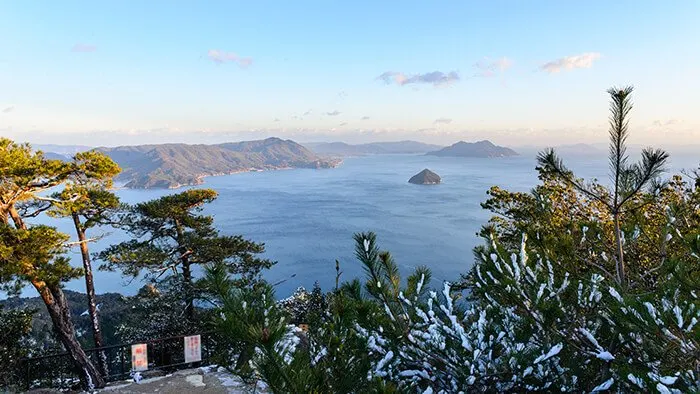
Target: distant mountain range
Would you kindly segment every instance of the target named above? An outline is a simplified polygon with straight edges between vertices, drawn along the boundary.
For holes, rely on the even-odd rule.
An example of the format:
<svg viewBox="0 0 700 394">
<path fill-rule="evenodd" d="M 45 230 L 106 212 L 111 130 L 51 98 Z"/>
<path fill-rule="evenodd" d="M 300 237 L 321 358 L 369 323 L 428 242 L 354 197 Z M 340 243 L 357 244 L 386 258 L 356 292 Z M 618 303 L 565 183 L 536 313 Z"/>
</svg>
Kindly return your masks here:
<svg viewBox="0 0 700 394">
<path fill-rule="evenodd" d="M 303 144 L 318 154 L 340 156 L 359 156 L 379 154 L 412 154 L 425 153 L 442 148 L 442 146 L 422 143 L 415 141 L 398 141 L 396 142 L 382 142 L 353 145 L 342 142 L 318 143 L 309 143 Z"/>
<path fill-rule="evenodd" d="M 599 157 L 607 154 L 607 146 L 605 145 L 595 144 L 578 143 L 574 144 L 570 144 L 551 146 L 558 155 L 565 157 Z M 517 147 L 518 151 L 524 155 L 531 155 L 533 156 L 547 148 L 544 146 L 526 145 Z"/>
<path fill-rule="evenodd" d="M 519 154 L 510 148 L 495 145 L 487 140 L 483 140 L 474 143 L 470 143 L 463 141 L 458 142 L 452 145 L 436 151 L 428 152 L 427 155 L 438 156 L 473 157 L 481 157 L 485 158 L 502 157 L 516 156 Z"/>
<path fill-rule="evenodd" d="M 62 155 L 67 157 L 71 157 L 77 153 L 90 150 L 94 148 L 89 146 L 79 145 L 68 145 L 46 144 L 32 144 L 32 148 L 46 152 Z"/>
<path fill-rule="evenodd" d="M 236 173 L 240 172 L 292 168 L 330 168 L 339 164 L 339 160 L 322 158 L 296 142 L 277 138 L 270 138 L 263 140 L 207 145 L 169 144 L 126 146 L 98 149 L 111 157 L 124 170 L 116 180 L 124 182 L 126 187 L 135 188 L 176 188 L 182 186 L 202 184 L 202 177 Z"/>
</svg>

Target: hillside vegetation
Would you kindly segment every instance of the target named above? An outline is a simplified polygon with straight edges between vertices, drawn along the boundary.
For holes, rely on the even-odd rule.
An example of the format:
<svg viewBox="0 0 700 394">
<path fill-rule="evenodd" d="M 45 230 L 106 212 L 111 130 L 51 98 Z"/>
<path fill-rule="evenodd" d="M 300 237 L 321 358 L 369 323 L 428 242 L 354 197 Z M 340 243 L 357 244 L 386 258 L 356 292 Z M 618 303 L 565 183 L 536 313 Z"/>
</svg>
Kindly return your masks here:
<svg viewBox="0 0 700 394">
<path fill-rule="evenodd" d="M 487 140 L 484 140 L 472 143 L 468 143 L 463 140 L 452 145 L 439 150 L 427 153 L 427 155 L 438 156 L 472 157 L 480 157 L 484 158 L 518 156 L 518 153 L 511 149 L 506 147 L 498 146 Z"/>
<path fill-rule="evenodd" d="M 288 168 L 330 168 L 336 166 L 340 161 L 320 157 L 296 142 L 277 138 L 270 138 L 263 140 L 207 145 L 169 144 L 126 146 L 99 149 L 119 164 L 123 171 L 117 179 L 125 183 L 126 188 L 176 188 L 181 186 L 202 184 L 202 177 L 258 170 L 268 170 Z"/>
</svg>

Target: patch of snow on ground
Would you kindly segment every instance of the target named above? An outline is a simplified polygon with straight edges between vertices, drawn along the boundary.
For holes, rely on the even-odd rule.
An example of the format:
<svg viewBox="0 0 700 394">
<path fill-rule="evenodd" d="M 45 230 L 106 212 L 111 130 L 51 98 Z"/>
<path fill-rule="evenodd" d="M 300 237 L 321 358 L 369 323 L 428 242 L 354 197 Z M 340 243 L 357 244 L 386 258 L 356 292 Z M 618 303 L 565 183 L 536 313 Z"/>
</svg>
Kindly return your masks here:
<svg viewBox="0 0 700 394">
<path fill-rule="evenodd" d="M 185 378 L 186 382 L 190 384 L 195 387 L 204 387 L 207 385 L 203 383 L 203 376 L 198 374 L 193 374 L 195 375 L 190 375 Z"/>
</svg>

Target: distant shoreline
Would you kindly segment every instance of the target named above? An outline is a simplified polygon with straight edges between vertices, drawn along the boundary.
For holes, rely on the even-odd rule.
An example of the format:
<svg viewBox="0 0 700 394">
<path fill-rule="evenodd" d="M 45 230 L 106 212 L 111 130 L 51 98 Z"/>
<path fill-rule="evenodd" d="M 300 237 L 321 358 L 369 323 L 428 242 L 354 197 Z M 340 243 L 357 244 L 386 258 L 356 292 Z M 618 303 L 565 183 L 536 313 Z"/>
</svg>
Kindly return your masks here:
<svg viewBox="0 0 700 394">
<path fill-rule="evenodd" d="M 212 177 L 216 177 L 232 175 L 244 173 L 257 172 L 280 171 L 284 170 L 307 169 L 321 170 L 324 169 L 333 169 L 338 167 L 343 163 L 343 159 L 337 158 L 337 162 L 333 163 L 331 167 L 295 167 L 289 166 L 269 168 L 262 169 L 256 168 L 241 169 L 223 173 L 207 174 L 198 175 L 196 178 L 196 182 L 192 183 L 171 185 L 167 187 L 130 187 L 126 186 L 130 182 L 124 182 L 120 185 L 114 188 L 116 190 L 126 189 L 127 190 L 173 190 L 185 187 L 201 185 L 205 183 L 205 178 Z"/>
</svg>

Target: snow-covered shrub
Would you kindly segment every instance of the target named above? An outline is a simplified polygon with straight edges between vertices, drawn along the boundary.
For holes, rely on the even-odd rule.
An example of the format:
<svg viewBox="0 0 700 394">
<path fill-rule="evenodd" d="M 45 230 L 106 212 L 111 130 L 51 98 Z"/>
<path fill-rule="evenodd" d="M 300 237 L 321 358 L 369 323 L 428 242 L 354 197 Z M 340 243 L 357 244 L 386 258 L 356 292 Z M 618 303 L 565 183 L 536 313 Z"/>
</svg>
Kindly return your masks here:
<svg viewBox="0 0 700 394">
<path fill-rule="evenodd" d="M 700 317 L 697 298 L 694 293 L 682 294 L 680 290 L 644 295 L 628 294 L 598 274 L 576 279 L 564 271 L 561 263 L 541 259 L 523 237 L 520 251 L 513 253 L 505 250 L 493 239 L 489 254 L 481 255 L 470 276 L 468 301 L 457 302 L 449 284 L 445 283 L 441 293 L 432 291 L 426 302 L 415 299 L 401 299 L 410 319 L 406 340 L 390 341 L 377 330 L 366 330 L 365 335 L 371 339 L 371 350 L 385 355 L 375 366 L 373 373 L 377 376 L 396 381 L 406 390 L 445 392 L 560 390 L 593 392 L 606 390 L 678 392 L 698 390 L 698 360 L 700 356 L 697 322 Z"/>
<path fill-rule="evenodd" d="M 367 273 L 364 288 L 357 279 L 329 294 L 327 307 L 305 334 L 289 324 L 290 316 L 271 300 L 271 291 L 235 297 L 222 304 L 222 331 L 252 347 L 249 364 L 274 392 L 356 392 L 376 390 L 408 392 L 482 392 L 569 391 L 574 392 L 633 391 L 672 393 L 700 390 L 698 363 L 700 356 L 700 306 L 697 271 L 686 259 L 662 261 L 659 268 L 665 284 L 652 292 L 637 293 L 591 269 L 568 272 L 568 255 L 557 256 L 543 243 L 530 243 L 524 234 L 516 251 L 505 247 L 493 235 L 485 248 L 478 249 L 476 263 L 463 283 L 443 283 L 437 290 L 430 287 L 430 271 L 421 267 L 403 282 L 391 255 L 380 251 L 373 233 L 356 234 L 356 255 Z M 697 235 L 683 237 L 687 251 L 699 265 Z"/>
<path fill-rule="evenodd" d="M 314 298 L 314 293 L 296 291 L 295 296 L 276 303 L 271 286 L 261 283 L 254 287 L 238 288 L 228 279 L 223 271 L 209 269 L 208 278 L 219 314 L 215 325 L 224 348 L 219 351 L 219 362 L 244 378 L 259 378 L 274 392 L 326 392 L 349 393 L 384 386 L 384 382 L 368 379 L 371 358 L 367 356 L 367 341 L 353 328 L 357 321 L 365 321 L 373 316 L 379 317 L 383 314 L 371 303 L 356 298 L 350 285 L 344 286 L 331 296 L 329 301 L 315 303 L 317 307 L 324 306 L 313 319 L 307 332 L 292 323 L 295 311 L 309 312 L 303 308 L 286 308 L 301 305 Z"/>
</svg>

